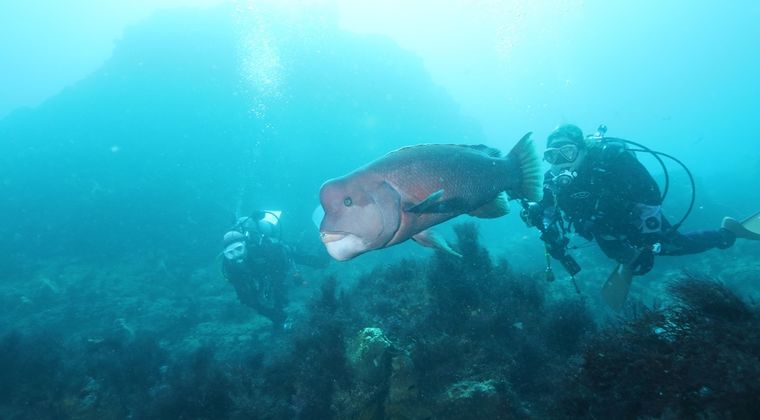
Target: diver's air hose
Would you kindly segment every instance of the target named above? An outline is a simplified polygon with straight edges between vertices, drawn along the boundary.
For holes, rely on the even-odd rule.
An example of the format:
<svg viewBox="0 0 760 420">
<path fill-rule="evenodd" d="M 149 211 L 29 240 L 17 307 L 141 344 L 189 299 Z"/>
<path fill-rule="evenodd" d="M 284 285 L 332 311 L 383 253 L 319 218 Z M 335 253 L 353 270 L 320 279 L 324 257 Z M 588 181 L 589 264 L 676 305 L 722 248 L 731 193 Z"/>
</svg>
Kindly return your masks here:
<svg viewBox="0 0 760 420">
<path fill-rule="evenodd" d="M 684 222 L 688 217 L 693 209 L 696 198 L 696 185 L 692 173 L 684 163 L 673 156 L 663 152 L 655 151 L 639 143 L 621 138 L 611 137 L 602 137 L 600 141 L 604 142 L 607 141 L 621 142 L 639 147 L 642 150 L 629 149 L 630 151 L 637 152 L 644 152 L 649 153 L 658 160 L 663 170 L 665 178 L 665 183 L 661 197 L 661 201 L 664 201 L 669 191 L 669 186 L 670 180 L 668 170 L 660 156 L 666 157 L 679 164 L 685 171 L 690 181 L 691 187 L 691 198 L 688 208 L 680 220 L 671 227 L 671 231 L 676 231 Z"/>
</svg>

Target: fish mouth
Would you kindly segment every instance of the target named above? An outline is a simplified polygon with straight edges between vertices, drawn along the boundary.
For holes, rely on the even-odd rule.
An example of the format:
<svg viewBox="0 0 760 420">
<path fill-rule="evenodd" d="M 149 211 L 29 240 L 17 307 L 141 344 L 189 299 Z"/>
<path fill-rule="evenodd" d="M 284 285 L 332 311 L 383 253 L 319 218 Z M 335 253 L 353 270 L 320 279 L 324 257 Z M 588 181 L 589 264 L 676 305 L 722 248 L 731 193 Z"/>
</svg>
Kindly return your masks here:
<svg viewBox="0 0 760 420">
<path fill-rule="evenodd" d="M 338 241 L 348 236 L 348 234 L 339 232 L 322 232 L 321 231 L 320 236 L 321 241 L 325 244 L 333 242 Z"/>
<path fill-rule="evenodd" d="M 359 237 L 354 234 L 342 232 L 321 232 L 320 235 L 322 241 L 329 255 L 339 261 L 347 261 L 368 250 L 368 248 Z"/>
</svg>

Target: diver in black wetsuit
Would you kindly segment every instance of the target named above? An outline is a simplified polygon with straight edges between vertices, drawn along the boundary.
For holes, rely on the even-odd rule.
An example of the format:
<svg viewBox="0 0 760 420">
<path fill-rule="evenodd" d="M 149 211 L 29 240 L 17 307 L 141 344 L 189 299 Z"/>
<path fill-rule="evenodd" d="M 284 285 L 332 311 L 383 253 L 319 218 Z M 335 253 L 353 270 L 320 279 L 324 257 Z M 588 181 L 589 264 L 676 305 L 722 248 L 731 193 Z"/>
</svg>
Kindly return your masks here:
<svg viewBox="0 0 760 420">
<path fill-rule="evenodd" d="M 572 257 L 567 254 L 568 232 L 572 231 L 589 240 L 596 240 L 604 254 L 621 264 L 632 275 L 642 275 L 652 270 L 655 255 L 681 255 L 698 253 L 713 248 L 725 249 L 733 245 L 737 237 L 760 240 L 760 236 L 747 231 L 735 219 L 725 218 L 720 229 L 679 233 L 662 214 L 662 197 L 657 183 L 624 142 L 605 139 L 601 136 L 585 138 L 578 127 L 568 124 L 555 129 L 548 138 L 544 159 L 553 166 L 545 174 L 543 199 L 538 203 L 524 202 L 522 215 L 527 224 L 538 227 L 549 254 L 562 263 L 572 276 L 581 270 Z"/>
<path fill-rule="evenodd" d="M 286 325 L 287 316 L 284 309 L 287 303 L 287 281 L 294 268 L 294 264 L 300 264 L 318 268 L 325 268 L 329 262 L 327 255 L 320 256 L 303 252 L 283 243 L 280 238 L 279 211 L 259 211 L 250 216 L 239 220 L 235 227 L 224 235 L 222 273 L 235 289 L 240 302 L 254 309 L 260 314 L 270 319 L 274 328 L 281 329 Z"/>
</svg>

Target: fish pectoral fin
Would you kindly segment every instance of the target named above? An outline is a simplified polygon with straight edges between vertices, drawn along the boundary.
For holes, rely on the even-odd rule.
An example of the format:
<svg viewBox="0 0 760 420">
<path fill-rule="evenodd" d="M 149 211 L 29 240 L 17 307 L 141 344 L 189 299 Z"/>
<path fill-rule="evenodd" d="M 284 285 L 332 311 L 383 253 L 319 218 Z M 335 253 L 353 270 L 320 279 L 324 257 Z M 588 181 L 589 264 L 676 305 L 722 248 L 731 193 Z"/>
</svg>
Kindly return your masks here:
<svg viewBox="0 0 760 420">
<path fill-rule="evenodd" d="M 445 189 L 441 189 L 432 193 L 421 202 L 410 207 L 405 211 L 413 213 L 423 213 L 432 208 L 436 205 L 443 195 Z"/>
<path fill-rule="evenodd" d="M 413 236 L 412 239 L 420 245 L 442 251 L 454 256 L 461 258 L 463 256 L 452 249 L 448 244 L 441 236 L 431 229 L 427 229 Z"/>
<path fill-rule="evenodd" d="M 508 214 L 510 210 L 507 197 L 506 192 L 501 192 L 491 201 L 469 213 L 469 215 L 480 218 L 497 218 Z"/>
</svg>

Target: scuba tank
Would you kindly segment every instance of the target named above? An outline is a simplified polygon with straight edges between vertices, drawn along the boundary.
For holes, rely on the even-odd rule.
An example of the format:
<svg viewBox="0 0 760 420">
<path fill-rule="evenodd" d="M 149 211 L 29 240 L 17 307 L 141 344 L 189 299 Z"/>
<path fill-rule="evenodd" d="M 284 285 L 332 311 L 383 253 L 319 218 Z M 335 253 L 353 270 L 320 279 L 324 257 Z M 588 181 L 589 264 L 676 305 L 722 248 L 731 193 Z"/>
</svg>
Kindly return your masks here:
<svg viewBox="0 0 760 420">
<path fill-rule="evenodd" d="M 669 229 L 674 232 L 683 224 L 690 214 L 694 207 L 696 196 L 696 185 L 692 173 L 684 163 L 673 156 L 663 152 L 653 150 L 648 147 L 633 141 L 616 137 L 610 137 L 606 135 L 608 128 L 605 124 L 600 124 L 594 134 L 587 136 L 587 139 L 604 143 L 616 142 L 624 145 L 626 150 L 634 153 L 639 152 L 647 153 L 654 157 L 661 166 L 664 176 L 664 180 L 663 191 L 661 195 L 661 202 L 664 202 L 669 191 L 670 183 L 670 175 L 666 165 L 662 158 L 663 157 L 667 158 L 681 166 L 687 175 L 689 179 L 691 187 L 691 196 L 689 206 L 681 218 Z M 631 148 L 627 146 L 633 146 L 636 148 Z"/>
<path fill-rule="evenodd" d="M 244 233 L 250 242 L 260 244 L 265 240 L 269 240 L 273 242 L 281 242 L 282 238 L 282 232 L 280 220 L 282 213 L 280 210 L 263 210 L 253 212 L 250 216 L 239 218 L 234 227 Z"/>
</svg>

